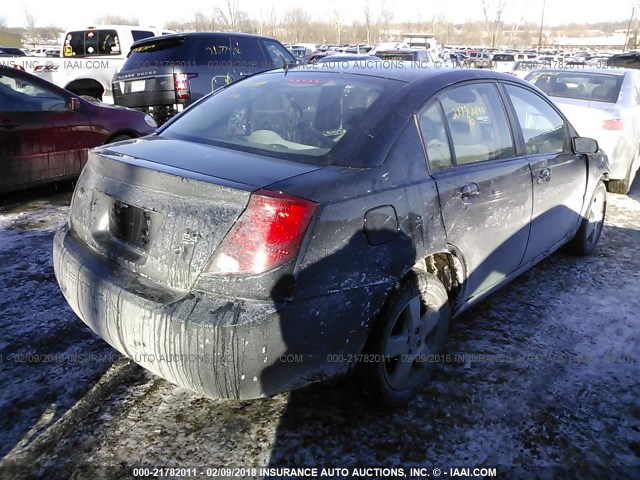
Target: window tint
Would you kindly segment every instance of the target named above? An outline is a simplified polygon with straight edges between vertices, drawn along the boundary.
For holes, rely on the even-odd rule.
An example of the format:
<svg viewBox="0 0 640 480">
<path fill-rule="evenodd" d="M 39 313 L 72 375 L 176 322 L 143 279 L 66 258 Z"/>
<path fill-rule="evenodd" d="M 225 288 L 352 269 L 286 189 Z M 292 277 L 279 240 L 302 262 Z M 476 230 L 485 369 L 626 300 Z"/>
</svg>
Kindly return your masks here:
<svg viewBox="0 0 640 480">
<path fill-rule="evenodd" d="M 534 72 L 527 77 L 527 80 L 535 85 L 550 96 L 611 103 L 615 103 L 619 95 L 623 76 L 615 74 L 606 74 L 575 71 L 567 70 L 568 71 L 542 72 Z"/>
<path fill-rule="evenodd" d="M 563 119 L 547 102 L 538 95 L 523 88 L 507 85 L 506 89 L 516 112 L 517 118 L 523 133 L 527 154 L 548 153 L 558 153 L 569 150 L 569 136 Z"/>
<path fill-rule="evenodd" d="M 0 74 L 0 100 L 3 112 L 32 112 L 55 111 L 63 111 L 68 109 L 65 98 L 42 87 L 28 79 Z"/>
<path fill-rule="evenodd" d="M 116 30 L 89 30 L 69 32 L 65 38 L 63 53 L 64 57 L 104 56 L 109 55 L 117 55 L 121 54 L 121 48 Z"/>
<path fill-rule="evenodd" d="M 234 66 L 241 67 L 262 67 L 265 62 L 263 53 L 257 38 L 245 37 L 232 37 L 232 51 Z"/>
<path fill-rule="evenodd" d="M 515 151 L 506 115 L 495 86 L 488 83 L 471 84 L 447 90 L 440 98 L 451 135 L 456 163 L 461 164 L 513 157 Z"/>
<path fill-rule="evenodd" d="M 450 149 L 444 121 L 438 102 L 433 102 L 418 114 L 418 121 L 421 133 L 426 150 L 431 172 L 452 166 L 452 162 Z"/>
<path fill-rule="evenodd" d="M 284 67 L 284 62 L 294 62 L 295 60 L 292 54 L 286 50 L 283 46 L 276 42 L 272 41 L 264 40 L 263 44 L 269 58 L 267 68 L 273 66 L 273 68 L 280 68 Z"/>
</svg>

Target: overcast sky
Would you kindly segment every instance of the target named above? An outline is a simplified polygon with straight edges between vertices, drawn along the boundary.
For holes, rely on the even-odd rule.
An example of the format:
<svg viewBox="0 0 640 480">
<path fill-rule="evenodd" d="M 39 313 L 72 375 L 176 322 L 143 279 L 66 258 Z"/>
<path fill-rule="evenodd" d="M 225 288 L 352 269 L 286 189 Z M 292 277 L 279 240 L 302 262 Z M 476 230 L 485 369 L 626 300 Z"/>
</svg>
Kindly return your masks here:
<svg viewBox="0 0 640 480">
<path fill-rule="evenodd" d="M 56 25 L 63 28 L 87 26 L 100 16 L 109 14 L 138 18 L 141 24 L 162 27 L 166 21 L 191 19 L 197 10 L 210 15 L 216 5 L 224 6 L 225 0 L 189 0 L 185 1 L 163 0 L 153 1 L 137 0 L 80 1 L 26 0 L 20 2 L 13 0 L 4 0 L 0 15 L 11 28 L 25 26 L 25 8 L 33 15 L 38 26 Z M 305 8 L 314 18 L 328 20 L 333 10 L 338 10 L 348 24 L 353 20 L 362 20 L 363 7 L 367 1 L 375 17 L 383 0 L 306 0 L 239 0 L 241 9 L 247 11 L 252 18 L 257 19 L 265 15 L 273 6 L 280 15 L 290 8 Z M 629 20 L 633 4 L 639 2 L 631 0 L 546 0 L 545 25 L 554 25 L 570 22 L 593 22 L 613 20 Z M 455 22 L 483 19 L 481 0 L 385 0 L 386 8 L 393 10 L 395 21 L 430 20 L 434 14 L 442 13 Z M 540 23 L 543 0 L 507 0 L 503 18 L 507 21 L 529 20 L 535 23 Z M 487 0 L 488 4 L 497 4 L 499 0 Z"/>
</svg>

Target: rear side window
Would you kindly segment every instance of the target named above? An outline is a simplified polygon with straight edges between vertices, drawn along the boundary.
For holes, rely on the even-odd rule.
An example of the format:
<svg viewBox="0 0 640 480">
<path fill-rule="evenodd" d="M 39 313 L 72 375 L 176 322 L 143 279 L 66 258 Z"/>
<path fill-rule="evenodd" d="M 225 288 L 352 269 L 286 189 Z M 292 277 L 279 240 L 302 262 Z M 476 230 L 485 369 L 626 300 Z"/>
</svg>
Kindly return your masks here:
<svg viewBox="0 0 640 480">
<path fill-rule="evenodd" d="M 526 154 L 553 153 L 559 153 L 569 150 L 570 144 L 568 132 L 564 120 L 546 101 L 536 94 L 520 87 L 507 85 L 506 89 L 517 116 L 524 137 Z"/>
<path fill-rule="evenodd" d="M 121 55 L 121 51 L 120 42 L 116 30 L 103 30 L 94 29 L 69 32 L 65 38 L 63 49 L 63 57 L 107 56 L 112 55 Z"/>
<path fill-rule="evenodd" d="M 134 41 L 138 41 L 141 40 L 155 36 L 153 32 L 152 31 L 138 30 L 132 30 L 132 36 Z"/>
<path fill-rule="evenodd" d="M 497 62 L 511 62 L 515 61 L 515 59 L 513 55 L 500 54 L 496 54 L 495 56 L 494 54 L 493 60 Z"/>
<path fill-rule="evenodd" d="M 434 102 L 418 113 L 418 122 L 423 140 L 426 149 L 429 166 L 431 171 L 434 172 L 452 166 L 452 158 L 447 135 L 445 124 L 438 102 Z"/>
<path fill-rule="evenodd" d="M 450 89 L 440 97 L 441 102 L 451 136 L 456 164 L 463 164 L 514 157 L 515 150 L 507 118 L 495 85 L 488 83 L 466 85 Z"/>
<path fill-rule="evenodd" d="M 238 67 L 262 67 L 265 62 L 264 54 L 257 38 L 247 37 L 232 37 L 232 53 L 234 65 Z"/>
</svg>

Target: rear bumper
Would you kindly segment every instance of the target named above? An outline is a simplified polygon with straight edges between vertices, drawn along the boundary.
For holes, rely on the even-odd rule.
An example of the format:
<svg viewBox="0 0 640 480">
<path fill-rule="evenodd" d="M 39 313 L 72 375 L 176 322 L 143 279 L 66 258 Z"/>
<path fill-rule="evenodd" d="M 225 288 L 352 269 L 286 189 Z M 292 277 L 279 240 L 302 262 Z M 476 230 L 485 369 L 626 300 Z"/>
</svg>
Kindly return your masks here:
<svg viewBox="0 0 640 480">
<path fill-rule="evenodd" d="M 299 302 L 261 303 L 211 297 L 199 292 L 185 293 L 164 291 L 150 284 L 146 285 L 130 272 L 115 270 L 89 249 L 65 226 L 54 237 L 53 255 L 55 274 L 64 296 L 75 312 L 91 329 L 115 348 L 145 368 L 175 384 L 213 398 L 246 399 L 266 396 L 293 389 L 346 371 L 350 366 L 349 356 L 362 352 L 369 326 L 369 320 L 373 315 L 370 288 L 353 289 Z"/>
</svg>

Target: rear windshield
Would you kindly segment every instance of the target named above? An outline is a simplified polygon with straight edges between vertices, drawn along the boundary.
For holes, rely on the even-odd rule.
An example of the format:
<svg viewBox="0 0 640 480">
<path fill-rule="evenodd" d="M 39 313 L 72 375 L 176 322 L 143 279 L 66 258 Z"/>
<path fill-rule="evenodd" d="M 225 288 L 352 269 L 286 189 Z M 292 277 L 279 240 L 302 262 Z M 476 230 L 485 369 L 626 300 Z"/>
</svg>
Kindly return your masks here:
<svg viewBox="0 0 640 480">
<path fill-rule="evenodd" d="M 617 102 L 622 82 L 623 76 L 597 73 L 562 71 L 564 72 L 537 72 L 530 74 L 526 79 L 550 96 L 611 103 Z"/>
<path fill-rule="evenodd" d="M 69 32 L 65 38 L 63 49 L 63 57 L 107 56 L 112 55 L 121 55 L 121 51 L 120 42 L 116 30 L 108 30 L 93 29 L 87 30 Z"/>
<path fill-rule="evenodd" d="M 388 97 L 403 82 L 366 76 L 292 71 L 287 74 L 281 73 L 259 75 L 230 85 L 189 110 L 160 132 L 160 136 L 185 140 L 320 165 L 330 163 L 328 154 L 344 141 L 352 127 L 357 126 L 380 99 Z"/>
<path fill-rule="evenodd" d="M 500 54 L 496 54 L 493 58 L 493 61 L 500 62 L 511 62 L 515 61 L 515 59 L 513 55 Z"/>
<path fill-rule="evenodd" d="M 377 52 L 375 55 L 384 60 L 397 60 L 404 61 L 402 60 L 414 61 L 416 54 L 416 52 Z"/>
<path fill-rule="evenodd" d="M 136 70 L 141 68 L 183 65 L 186 61 L 189 65 L 212 66 L 229 64 L 231 60 L 231 50 L 228 36 L 217 36 L 175 37 L 160 37 L 135 45 L 131 50 L 126 61 L 122 67 L 121 72 Z"/>
</svg>

